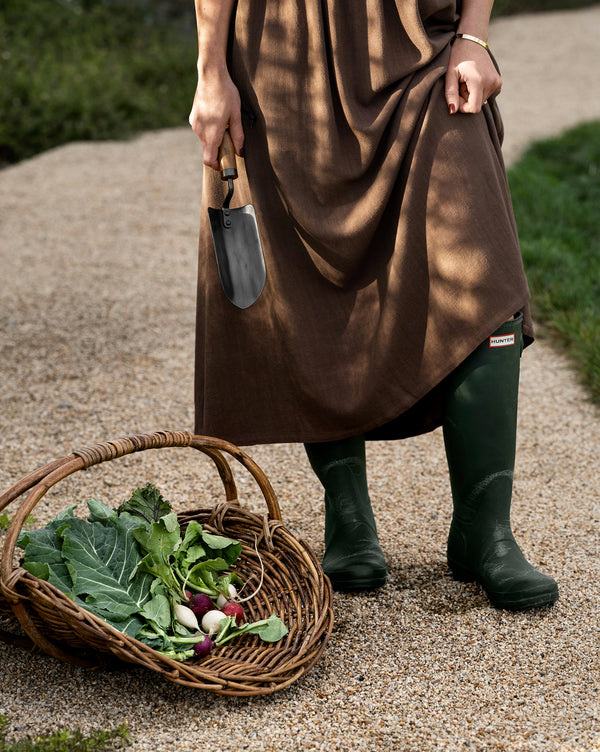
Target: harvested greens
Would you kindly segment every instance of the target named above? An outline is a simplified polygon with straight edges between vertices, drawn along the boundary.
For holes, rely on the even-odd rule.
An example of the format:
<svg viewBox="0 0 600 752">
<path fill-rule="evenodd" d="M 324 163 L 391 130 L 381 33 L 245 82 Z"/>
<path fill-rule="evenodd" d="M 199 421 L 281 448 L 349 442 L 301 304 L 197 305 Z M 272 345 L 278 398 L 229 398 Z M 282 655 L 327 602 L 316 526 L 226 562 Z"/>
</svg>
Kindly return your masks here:
<svg viewBox="0 0 600 752">
<path fill-rule="evenodd" d="M 115 510 L 95 499 L 88 500 L 89 517 L 85 520 L 74 516 L 75 504 L 60 514 L 42 529 L 22 532 L 17 543 L 26 552 L 21 565 L 33 575 L 57 587 L 75 602 L 122 632 L 141 641 L 163 654 L 177 660 L 206 655 L 214 645 L 221 645 L 242 634 L 258 634 L 265 642 L 276 642 L 289 632 L 276 613 L 267 619 L 242 624 L 241 606 L 232 607 L 231 595 L 243 581 L 231 568 L 241 554 L 242 546 L 238 541 L 204 531 L 201 524 L 192 520 L 182 532 L 176 515 L 157 489 L 148 484 L 133 493 L 130 499 Z M 210 630 L 200 628 L 193 606 L 199 594 L 206 595 L 222 615 Z"/>
</svg>

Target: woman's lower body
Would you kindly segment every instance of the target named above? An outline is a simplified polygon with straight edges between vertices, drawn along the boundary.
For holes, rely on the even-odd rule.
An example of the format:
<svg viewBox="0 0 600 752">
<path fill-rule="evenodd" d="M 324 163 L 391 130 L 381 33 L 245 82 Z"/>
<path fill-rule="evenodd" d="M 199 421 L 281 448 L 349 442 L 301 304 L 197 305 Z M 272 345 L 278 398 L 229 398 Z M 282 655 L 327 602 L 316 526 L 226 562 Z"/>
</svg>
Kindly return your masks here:
<svg viewBox="0 0 600 752">
<path fill-rule="evenodd" d="M 451 563 L 458 576 L 488 578 L 488 554 L 472 547 L 478 530 L 489 530 L 494 541 L 499 535 L 485 499 L 495 494 L 505 499 L 502 514 L 507 520 L 505 487 L 512 468 L 508 427 L 498 444 L 506 448 L 489 472 L 482 457 L 479 478 L 468 478 L 458 447 L 471 430 L 474 451 L 479 450 L 474 410 L 459 408 L 464 397 L 458 382 L 478 355 L 480 342 L 517 311 L 522 311 L 525 342 L 533 340 L 529 298 L 501 151 L 502 127 L 497 106 L 491 100 L 478 115 L 448 115 L 443 82 L 458 17 L 456 0 L 373 0 L 352 4 L 352 24 L 345 1 L 239 0 L 231 32 L 230 69 L 242 99 L 246 158 L 240 161 L 234 202 L 255 206 L 267 269 L 267 283 L 258 301 L 243 311 L 228 303 L 219 282 L 207 213 L 203 210 L 200 240 L 196 342 L 196 431 L 245 445 L 296 441 L 307 445 L 311 462 L 325 486 L 327 506 L 325 569 L 338 587 L 375 586 L 385 580 L 386 566 L 375 537 L 361 437 L 404 438 L 444 426 L 455 502 Z M 226 189 L 218 173 L 205 169 L 203 198 L 207 206 L 221 206 Z M 495 473 L 501 473 L 475 503 L 470 490 Z M 496 398 L 483 390 L 473 398 L 479 407 Z M 348 550 L 361 541 L 363 565 Z M 487 586 L 497 602 L 504 597 L 495 583 Z M 504 400 L 505 385 L 489 378 Z M 345 541 L 353 518 L 359 528 Z"/>
<path fill-rule="evenodd" d="M 493 605 L 499 608 L 520 609 L 543 606 L 558 600 L 558 588 L 555 581 L 529 564 L 511 532 L 510 515 L 515 455 L 520 355 L 522 348 L 522 318 L 520 314 L 490 335 L 440 386 L 444 440 L 453 499 L 453 513 L 447 545 L 448 564 L 454 577 L 462 581 L 477 581 L 482 585 Z M 308 457 L 325 490 L 325 540 L 324 569 L 336 590 L 352 590 L 379 587 L 385 583 L 387 571 L 385 558 L 379 542 L 368 491 L 365 455 L 365 435 L 333 442 L 305 444 Z"/>
</svg>

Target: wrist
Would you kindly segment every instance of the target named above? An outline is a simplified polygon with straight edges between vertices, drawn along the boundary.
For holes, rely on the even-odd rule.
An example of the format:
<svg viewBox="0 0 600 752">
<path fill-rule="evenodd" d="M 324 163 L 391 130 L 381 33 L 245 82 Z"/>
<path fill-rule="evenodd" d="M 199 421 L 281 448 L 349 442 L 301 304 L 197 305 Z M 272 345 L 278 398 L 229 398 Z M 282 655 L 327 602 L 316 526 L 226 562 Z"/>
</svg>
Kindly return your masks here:
<svg viewBox="0 0 600 752">
<path fill-rule="evenodd" d="M 475 36 L 487 43 L 488 39 L 490 17 L 493 5 L 493 0 L 463 0 L 461 13 L 457 29 L 457 33 L 463 33 Z"/>
<path fill-rule="evenodd" d="M 227 63 L 224 55 L 220 56 L 210 54 L 206 56 L 199 56 L 197 64 L 198 80 L 205 80 L 210 78 L 221 77 L 228 72 Z"/>
<path fill-rule="evenodd" d="M 455 35 L 455 39 L 460 39 L 465 40 L 469 42 L 477 44 L 482 47 L 489 52 L 489 47 L 486 39 L 483 39 L 475 35 L 463 32 L 457 31 Z"/>
<path fill-rule="evenodd" d="M 479 39 L 487 44 L 488 40 L 488 35 L 487 30 L 478 32 L 476 29 L 470 28 L 462 28 L 459 26 L 456 32 L 456 35 L 460 35 L 463 34 Z"/>
</svg>

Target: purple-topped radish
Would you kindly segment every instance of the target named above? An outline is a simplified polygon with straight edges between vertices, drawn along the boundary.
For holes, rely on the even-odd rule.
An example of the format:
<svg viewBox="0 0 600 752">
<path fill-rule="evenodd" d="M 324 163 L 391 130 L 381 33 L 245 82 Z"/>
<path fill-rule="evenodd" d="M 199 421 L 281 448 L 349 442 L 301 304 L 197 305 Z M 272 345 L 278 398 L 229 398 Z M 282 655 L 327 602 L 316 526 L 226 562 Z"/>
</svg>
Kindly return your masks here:
<svg viewBox="0 0 600 752">
<path fill-rule="evenodd" d="M 200 620 L 207 612 L 215 608 L 213 601 L 207 594 L 201 593 L 196 593 L 189 599 L 189 607 L 193 612 Z"/>
<path fill-rule="evenodd" d="M 202 639 L 195 643 L 193 647 L 194 653 L 196 657 L 204 657 L 210 653 L 212 649 L 213 645 L 211 638 L 207 635 L 201 635 Z"/>
</svg>

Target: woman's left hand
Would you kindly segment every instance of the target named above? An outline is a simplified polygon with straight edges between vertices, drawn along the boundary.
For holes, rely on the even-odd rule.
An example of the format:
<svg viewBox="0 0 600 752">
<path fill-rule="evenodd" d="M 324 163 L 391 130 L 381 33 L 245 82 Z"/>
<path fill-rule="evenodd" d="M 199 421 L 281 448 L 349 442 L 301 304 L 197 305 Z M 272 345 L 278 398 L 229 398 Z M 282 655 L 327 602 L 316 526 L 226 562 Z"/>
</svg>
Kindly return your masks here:
<svg viewBox="0 0 600 752">
<path fill-rule="evenodd" d="M 474 114 L 480 112 L 481 108 L 493 94 L 499 92 L 502 86 L 502 80 L 496 69 L 488 52 L 483 46 L 470 40 L 457 38 L 452 45 L 449 66 L 446 74 L 445 93 L 450 115 L 458 112 Z"/>
</svg>

